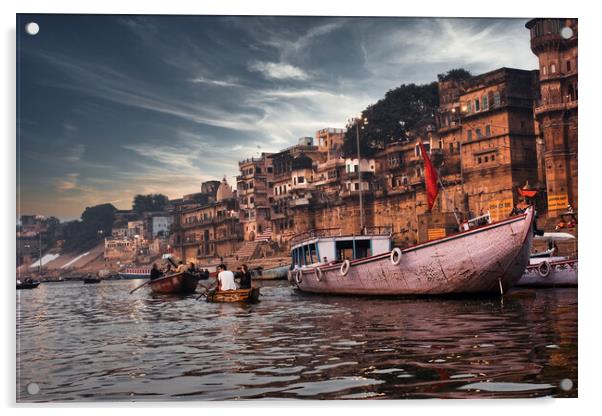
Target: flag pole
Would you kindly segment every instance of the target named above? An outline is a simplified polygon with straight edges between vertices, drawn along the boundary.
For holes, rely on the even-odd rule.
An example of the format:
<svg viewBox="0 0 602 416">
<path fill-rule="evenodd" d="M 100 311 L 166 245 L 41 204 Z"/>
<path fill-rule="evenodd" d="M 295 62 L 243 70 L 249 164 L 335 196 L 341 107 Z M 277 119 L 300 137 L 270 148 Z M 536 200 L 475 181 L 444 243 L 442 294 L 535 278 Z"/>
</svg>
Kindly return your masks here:
<svg viewBox="0 0 602 416">
<path fill-rule="evenodd" d="M 454 209 L 453 213 L 458 226 L 461 226 L 461 223 L 457 215 L 455 208 L 455 202 L 454 205 Z M 441 180 L 439 172 L 438 173 L 438 181 L 441 187 L 443 192 L 447 192 Z"/>
</svg>

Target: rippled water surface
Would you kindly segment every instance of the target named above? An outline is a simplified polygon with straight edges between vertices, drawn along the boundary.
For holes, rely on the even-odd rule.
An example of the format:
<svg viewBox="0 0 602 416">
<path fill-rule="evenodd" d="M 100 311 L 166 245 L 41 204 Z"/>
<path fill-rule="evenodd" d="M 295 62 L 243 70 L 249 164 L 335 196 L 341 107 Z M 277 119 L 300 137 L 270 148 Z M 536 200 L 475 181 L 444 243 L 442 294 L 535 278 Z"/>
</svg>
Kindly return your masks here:
<svg viewBox="0 0 602 416">
<path fill-rule="evenodd" d="M 85 285 L 81 282 L 43 283 L 36 289 L 17 292 L 17 401 L 112 401 L 270 399 L 391 399 L 414 398 L 577 397 L 577 289 L 520 290 L 506 297 L 401 299 L 315 296 L 300 294 L 283 282 L 264 284 L 260 303 L 254 305 L 212 304 L 196 300 L 194 295 L 182 297 L 153 295 L 144 288 L 129 296 L 127 292 L 143 282 L 131 280 Z"/>
</svg>

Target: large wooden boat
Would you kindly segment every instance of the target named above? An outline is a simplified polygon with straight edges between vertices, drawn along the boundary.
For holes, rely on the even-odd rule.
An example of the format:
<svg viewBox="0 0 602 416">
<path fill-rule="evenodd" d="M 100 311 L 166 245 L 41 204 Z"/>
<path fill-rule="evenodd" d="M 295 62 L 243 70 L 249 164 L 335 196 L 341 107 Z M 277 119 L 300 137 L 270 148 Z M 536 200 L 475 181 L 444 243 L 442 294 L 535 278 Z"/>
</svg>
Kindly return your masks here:
<svg viewBox="0 0 602 416">
<path fill-rule="evenodd" d="M 292 243 L 292 257 L 297 269 L 292 272 L 292 280 L 301 291 L 319 293 L 365 295 L 431 295 L 504 291 L 515 285 L 522 275 L 528 263 L 532 243 L 534 210 L 530 206 L 525 213 L 497 222 L 477 226 L 458 233 L 403 249 L 384 247 L 391 240 L 382 235 L 340 236 L 309 236 L 294 239 Z M 351 245 L 351 260 L 338 261 L 334 259 L 346 258 L 340 253 L 348 253 Z"/>
<path fill-rule="evenodd" d="M 243 289 L 222 291 L 208 292 L 206 296 L 207 302 L 223 302 L 227 303 L 240 302 L 254 303 L 259 300 L 260 290 L 258 287 L 254 287 L 250 289 Z"/>
<path fill-rule="evenodd" d="M 186 272 L 168 275 L 149 282 L 151 289 L 154 293 L 171 294 L 180 293 L 178 294 L 194 293 L 196 289 L 200 277 Z"/>
</svg>

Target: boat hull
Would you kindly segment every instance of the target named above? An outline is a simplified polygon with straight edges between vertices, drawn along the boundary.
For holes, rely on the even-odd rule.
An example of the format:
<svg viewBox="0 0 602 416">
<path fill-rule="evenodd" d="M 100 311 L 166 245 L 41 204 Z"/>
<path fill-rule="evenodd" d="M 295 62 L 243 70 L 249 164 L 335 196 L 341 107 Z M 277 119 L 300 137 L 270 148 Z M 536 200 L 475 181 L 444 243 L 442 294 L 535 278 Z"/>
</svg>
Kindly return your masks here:
<svg viewBox="0 0 602 416">
<path fill-rule="evenodd" d="M 253 276 L 253 280 L 275 280 L 286 279 L 288 270 L 290 266 L 286 264 L 285 266 L 281 266 L 273 268 L 262 270 L 261 275 L 257 274 Z"/>
<path fill-rule="evenodd" d="M 578 286 L 578 260 L 575 259 L 571 260 L 550 261 L 548 264 L 549 270 L 545 274 L 545 268 L 541 268 L 542 262 L 529 265 L 518 282 L 517 286 L 547 287 L 562 286 Z"/>
<path fill-rule="evenodd" d="M 168 294 L 173 294 L 180 293 L 178 294 L 194 293 L 200 278 L 188 273 L 179 273 L 162 277 L 151 282 L 149 284 L 153 293 Z"/>
<path fill-rule="evenodd" d="M 254 303 L 259 300 L 260 289 L 257 287 L 249 289 L 243 289 L 222 291 L 210 292 L 207 295 L 207 302 L 218 303 L 228 303 L 241 302 Z"/>
<path fill-rule="evenodd" d="M 341 264 L 319 266 L 321 273 L 317 271 L 317 267 L 307 267 L 295 272 L 294 282 L 301 291 L 317 293 L 363 295 L 435 295 L 465 293 L 497 292 L 506 290 L 516 284 L 522 275 L 529 261 L 533 235 L 532 230 L 533 210 L 528 208 L 527 213 L 495 223 L 485 225 L 447 237 L 403 249 L 401 259 L 397 265 L 393 264 L 390 252 L 375 256 L 351 261 L 349 269 L 346 275 L 341 274 Z"/>
<path fill-rule="evenodd" d="M 24 283 L 18 284 L 16 285 L 16 289 L 34 289 L 38 287 L 40 283 L 41 282 L 34 282 L 32 283 Z"/>
</svg>

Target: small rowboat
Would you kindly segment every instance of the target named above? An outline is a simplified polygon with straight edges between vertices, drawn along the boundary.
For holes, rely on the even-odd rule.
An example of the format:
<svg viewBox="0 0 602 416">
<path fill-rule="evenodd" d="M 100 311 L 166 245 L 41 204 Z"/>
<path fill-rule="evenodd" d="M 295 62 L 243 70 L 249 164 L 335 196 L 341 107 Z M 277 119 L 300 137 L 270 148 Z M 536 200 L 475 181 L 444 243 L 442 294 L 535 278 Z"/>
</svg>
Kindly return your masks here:
<svg viewBox="0 0 602 416">
<path fill-rule="evenodd" d="M 17 282 L 16 287 L 16 289 L 34 289 L 38 287 L 40 283 L 41 282 L 34 281 L 32 282 Z"/>
<path fill-rule="evenodd" d="M 221 291 L 211 292 L 207 293 L 207 302 L 224 302 L 228 303 L 237 302 L 241 302 L 254 303 L 258 301 L 260 293 L 260 289 L 258 287 L 254 287 L 250 289 L 244 289 Z"/>
<path fill-rule="evenodd" d="M 183 294 L 195 292 L 200 277 L 185 272 L 165 276 L 152 281 L 149 283 L 152 291 L 155 293 L 168 294 L 174 294 L 178 293 Z"/>
</svg>

